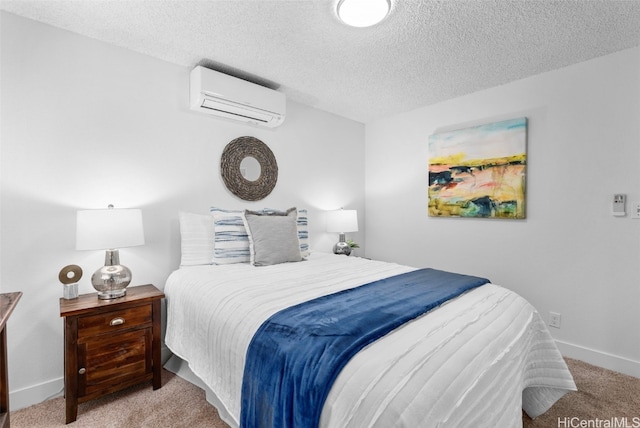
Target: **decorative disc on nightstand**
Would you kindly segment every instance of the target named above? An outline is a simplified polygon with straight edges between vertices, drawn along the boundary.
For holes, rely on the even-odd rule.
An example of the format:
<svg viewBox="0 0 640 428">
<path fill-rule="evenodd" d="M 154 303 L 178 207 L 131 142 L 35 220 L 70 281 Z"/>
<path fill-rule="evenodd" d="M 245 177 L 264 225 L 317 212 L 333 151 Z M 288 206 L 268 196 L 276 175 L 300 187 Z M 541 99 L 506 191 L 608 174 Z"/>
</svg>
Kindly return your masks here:
<svg viewBox="0 0 640 428">
<path fill-rule="evenodd" d="M 70 284 L 79 282 L 82 276 L 83 272 L 79 266 L 75 265 L 70 265 L 63 267 L 59 274 L 59 279 L 62 284 Z"/>
</svg>

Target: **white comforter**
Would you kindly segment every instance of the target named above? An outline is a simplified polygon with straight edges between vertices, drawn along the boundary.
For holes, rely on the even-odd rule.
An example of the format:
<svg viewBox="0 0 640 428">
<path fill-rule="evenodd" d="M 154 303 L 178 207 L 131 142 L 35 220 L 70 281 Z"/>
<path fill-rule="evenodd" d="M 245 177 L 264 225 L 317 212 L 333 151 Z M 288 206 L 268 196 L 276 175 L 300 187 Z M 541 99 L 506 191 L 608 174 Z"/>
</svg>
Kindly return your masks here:
<svg viewBox="0 0 640 428">
<path fill-rule="evenodd" d="M 469 427 L 509 428 L 522 426 L 521 408 L 534 417 L 544 412 L 567 391 L 576 389 L 572 378 L 544 323 L 534 308 L 521 297 L 504 288 L 490 284 L 470 291 L 396 330 L 364 349 L 347 364 L 335 382 L 325 403 L 321 419 L 322 427 Z M 168 279 L 164 290 L 168 304 L 166 344 L 177 355 L 189 363 L 191 369 L 215 395 L 222 414 L 233 427 L 238 425 L 245 354 L 253 334 L 268 317 L 286 307 L 320 296 L 412 270 L 407 266 L 314 252 L 308 261 L 263 267 L 253 267 L 246 264 L 189 267 L 174 271 Z"/>
</svg>

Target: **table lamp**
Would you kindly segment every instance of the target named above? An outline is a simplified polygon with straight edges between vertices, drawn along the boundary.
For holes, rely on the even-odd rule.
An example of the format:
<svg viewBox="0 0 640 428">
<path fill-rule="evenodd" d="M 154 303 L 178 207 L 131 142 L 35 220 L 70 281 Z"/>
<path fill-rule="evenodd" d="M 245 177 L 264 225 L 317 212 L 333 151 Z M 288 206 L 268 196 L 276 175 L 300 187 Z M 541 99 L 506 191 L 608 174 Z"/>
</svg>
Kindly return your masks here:
<svg viewBox="0 0 640 428">
<path fill-rule="evenodd" d="M 114 209 L 112 204 L 108 209 L 90 210 L 81 210 L 77 212 L 76 250 L 106 250 L 105 257 L 105 265 L 96 271 L 91 278 L 92 285 L 98 292 L 98 299 L 113 299 L 126 296 L 126 288 L 131 281 L 132 275 L 130 269 L 120 264 L 118 248 L 144 245 L 144 234 L 141 209 Z"/>
<path fill-rule="evenodd" d="M 351 248 L 345 239 L 345 232 L 354 232 L 358 231 L 357 214 L 357 210 L 348 210 L 340 209 L 342 210 L 331 211 L 327 213 L 327 232 L 332 232 L 339 233 L 339 241 L 334 245 L 333 250 L 334 254 L 340 254 L 349 255 L 351 252 Z"/>
</svg>

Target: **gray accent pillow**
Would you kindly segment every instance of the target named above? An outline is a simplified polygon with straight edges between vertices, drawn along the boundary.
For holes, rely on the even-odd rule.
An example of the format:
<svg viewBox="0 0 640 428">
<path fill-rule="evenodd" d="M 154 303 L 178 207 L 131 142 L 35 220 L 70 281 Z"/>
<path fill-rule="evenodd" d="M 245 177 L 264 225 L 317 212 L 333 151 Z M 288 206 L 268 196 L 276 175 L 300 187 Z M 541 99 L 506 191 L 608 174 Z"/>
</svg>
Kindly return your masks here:
<svg viewBox="0 0 640 428">
<path fill-rule="evenodd" d="M 295 207 L 283 212 L 263 212 L 246 210 L 244 214 L 250 245 L 251 263 L 255 266 L 265 266 L 288 262 L 297 262 L 302 260 L 298 238 L 297 221 L 297 211 Z"/>
</svg>

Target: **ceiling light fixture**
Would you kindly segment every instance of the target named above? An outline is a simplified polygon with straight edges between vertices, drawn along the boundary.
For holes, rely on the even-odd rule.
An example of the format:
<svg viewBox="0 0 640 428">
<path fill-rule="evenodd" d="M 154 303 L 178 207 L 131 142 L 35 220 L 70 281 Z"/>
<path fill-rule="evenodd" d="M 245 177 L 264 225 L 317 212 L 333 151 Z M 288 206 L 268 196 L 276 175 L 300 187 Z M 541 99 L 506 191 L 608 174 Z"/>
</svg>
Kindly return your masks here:
<svg viewBox="0 0 640 428">
<path fill-rule="evenodd" d="M 387 16 L 390 10 L 390 0 L 340 0 L 337 5 L 337 13 L 339 18 L 346 24 L 355 27 L 368 27 L 379 23 Z"/>
</svg>

